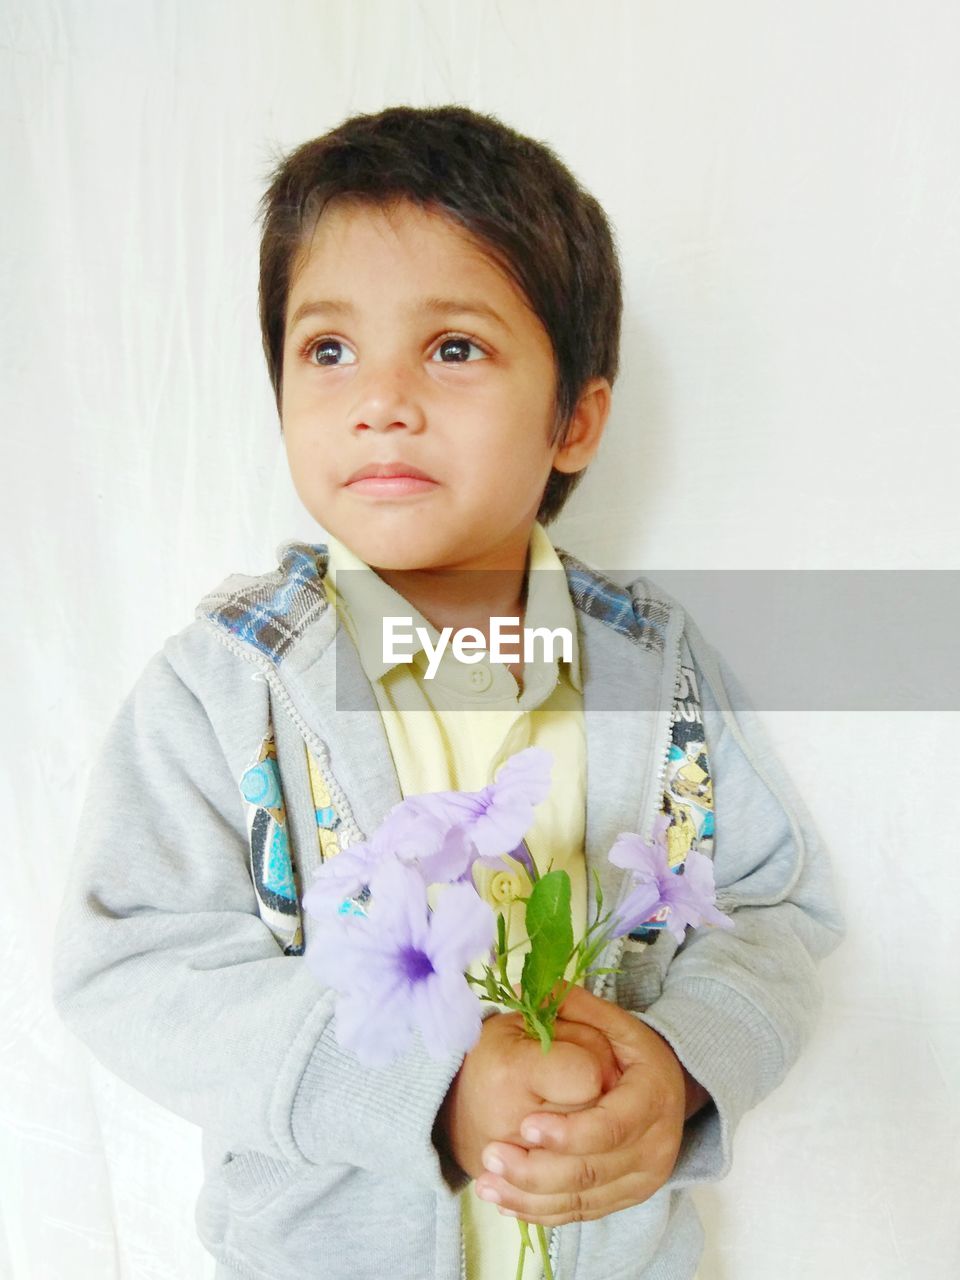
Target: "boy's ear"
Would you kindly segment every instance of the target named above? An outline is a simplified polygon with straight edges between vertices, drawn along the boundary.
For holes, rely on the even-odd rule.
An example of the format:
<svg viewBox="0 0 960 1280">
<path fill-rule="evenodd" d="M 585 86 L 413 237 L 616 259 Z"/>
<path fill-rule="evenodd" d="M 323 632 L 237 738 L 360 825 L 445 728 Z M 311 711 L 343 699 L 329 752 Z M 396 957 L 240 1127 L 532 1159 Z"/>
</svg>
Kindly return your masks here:
<svg viewBox="0 0 960 1280">
<path fill-rule="evenodd" d="M 565 442 L 556 452 L 552 465 L 555 470 L 565 473 L 575 473 L 585 468 L 597 452 L 612 404 L 612 390 L 609 381 L 602 377 L 595 377 L 588 382 L 578 401 L 569 426 Z"/>
</svg>

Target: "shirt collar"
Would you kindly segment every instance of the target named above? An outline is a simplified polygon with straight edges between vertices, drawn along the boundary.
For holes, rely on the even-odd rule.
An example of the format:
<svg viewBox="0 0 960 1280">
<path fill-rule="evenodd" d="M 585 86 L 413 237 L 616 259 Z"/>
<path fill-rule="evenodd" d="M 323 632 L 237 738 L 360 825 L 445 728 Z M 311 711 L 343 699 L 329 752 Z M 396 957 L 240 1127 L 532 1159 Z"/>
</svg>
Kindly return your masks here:
<svg viewBox="0 0 960 1280">
<path fill-rule="evenodd" d="M 533 527 L 528 557 L 528 585 L 526 609 L 523 623 L 524 627 L 547 627 L 554 629 L 561 627 L 568 629 L 572 639 L 571 660 L 568 664 L 561 660 L 561 666 L 565 667 L 571 682 L 578 692 L 582 692 L 577 619 L 565 569 L 543 526 L 537 521 Z"/>
<path fill-rule="evenodd" d="M 328 533 L 323 539 L 329 551 L 325 582 L 338 612 L 356 645 L 365 674 L 372 681 L 380 679 L 400 663 L 383 660 L 382 619 L 388 616 L 410 617 L 412 621 L 413 638 L 409 647 L 415 655 L 425 648 L 417 638 L 416 627 L 423 627 L 435 646 L 439 640 L 439 632 L 423 615 L 343 543 Z M 582 693 L 577 621 L 565 570 L 544 528 L 538 521 L 533 526 L 528 553 L 528 587 L 523 627 L 568 628 L 572 639 L 572 661 L 560 661 L 574 687 Z"/>
</svg>

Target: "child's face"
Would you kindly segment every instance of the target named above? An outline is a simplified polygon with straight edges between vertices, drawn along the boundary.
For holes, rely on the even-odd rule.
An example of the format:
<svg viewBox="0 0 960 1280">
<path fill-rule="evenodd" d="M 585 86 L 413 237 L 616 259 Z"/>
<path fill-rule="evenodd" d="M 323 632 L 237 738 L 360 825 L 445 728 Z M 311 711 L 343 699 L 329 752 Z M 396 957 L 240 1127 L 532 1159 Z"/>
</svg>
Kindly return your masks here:
<svg viewBox="0 0 960 1280">
<path fill-rule="evenodd" d="M 523 568 L 530 533 L 550 470 L 561 451 L 547 442 L 554 409 L 555 363 L 549 336 L 516 287 L 484 256 L 467 234 L 442 217 L 405 202 L 389 215 L 380 209 L 331 207 L 322 216 L 306 263 L 294 278 L 288 299 L 281 404 L 285 444 L 295 488 L 312 516 L 370 566 L 398 570 L 441 568 Z M 410 464 L 429 477 L 429 481 L 352 480 L 356 472 L 370 464 Z M 297 312 L 323 300 L 337 303 L 311 315 Z M 559 468 L 573 471 L 586 464 L 570 465 L 562 455 Z"/>
</svg>

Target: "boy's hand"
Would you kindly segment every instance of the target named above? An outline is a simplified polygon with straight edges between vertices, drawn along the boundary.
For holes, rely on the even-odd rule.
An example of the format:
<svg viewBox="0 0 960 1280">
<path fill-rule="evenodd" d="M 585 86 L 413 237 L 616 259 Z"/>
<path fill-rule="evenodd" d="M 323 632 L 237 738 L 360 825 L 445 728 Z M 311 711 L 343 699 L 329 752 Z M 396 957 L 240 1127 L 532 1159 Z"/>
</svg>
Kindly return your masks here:
<svg viewBox="0 0 960 1280">
<path fill-rule="evenodd" d="M 595 1219 L 646 1200 L 666 1182 L 675 1167 L 686 1116 L 694 1113 L 710 1096 L 688 1075 L 666 1041 L 627 1011 L 576 986 L 567 994 L 556 1029 L 582 1025 L 597 1029 L 609 1040 L 623 1075 L 592 1107 L 562 1117 L 545 1111 L 528 1115 L 521 1126 L 521 1144 L 494 1142 L 483 1150 L 483 1160 L 488 1171 L 476 1182 L 475 1193 L 498 1204 L 506 1214 L 551 1227 L 577 1220 Z"/>
<path fill-rule="evenodd" d="M 436 1141 L 466 1174 L 475 1179 L 484 1172 L 480 1154 L 493 1141 L 520 1146 L 523 1141 L 519 1128 L 525 1117 L 545 1107 L 556 1113 L 567 1113 L 595 1103 L 620 1075 L 612 1048 L 603 1032 L 581 1020 L 557 1020 L 555 1041 L 546 1054 L 538 1041 L 526 1035 L 521 1014 L 494 1014 L 485 1019 L 479 1041 L 467 1054 L 439 1112 L 434 1132 Z"/>
</svg>

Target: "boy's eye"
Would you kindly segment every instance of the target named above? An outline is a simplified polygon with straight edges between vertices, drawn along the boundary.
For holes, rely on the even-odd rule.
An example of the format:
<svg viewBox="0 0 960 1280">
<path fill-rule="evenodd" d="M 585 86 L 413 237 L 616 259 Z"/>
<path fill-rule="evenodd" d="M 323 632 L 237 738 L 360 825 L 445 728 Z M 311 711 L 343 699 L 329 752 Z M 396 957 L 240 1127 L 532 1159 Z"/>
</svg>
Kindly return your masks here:
<svg viewBox="0 0 960 1280">
<path fill-rule="evenodd" d="M 344 344 L 335 339 L 327 338 L 312 342 L 308 352 L 311 362 L 323 366 L 336 365 L 342 363 L 346 364 L 355 362 L 356 357 Z M 342 362 L 337 360 L 337 352 L 346 354 L 350 357 Z"/>
<path fill-rule="evenodd" d="M 466 363 L 477 357 L 470 357 L 469 351 L 471 347 L 481 359 L 486 355 L 472 340 L 462 336 L 455 336 L 443 339 L 437 348 L 437 354 L 452 353 L 452 359 L 440 360 L 444 363 Z"/>
</svg>

